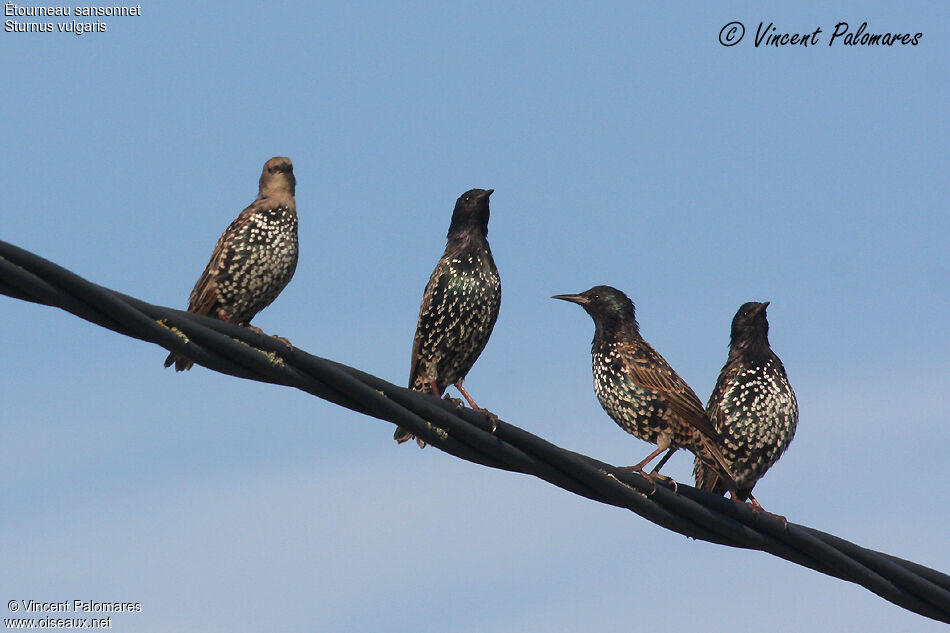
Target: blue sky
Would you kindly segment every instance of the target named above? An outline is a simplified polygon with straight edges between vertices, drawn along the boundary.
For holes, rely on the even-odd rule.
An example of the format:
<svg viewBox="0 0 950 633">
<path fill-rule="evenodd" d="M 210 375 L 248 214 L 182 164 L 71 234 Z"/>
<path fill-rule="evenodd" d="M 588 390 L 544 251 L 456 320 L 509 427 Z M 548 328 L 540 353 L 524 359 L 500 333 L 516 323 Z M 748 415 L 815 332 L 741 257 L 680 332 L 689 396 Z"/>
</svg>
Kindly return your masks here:
<svg viewBox="0 0 950 633">
<path fill-rule="evenodd" d="M 606 282 L 635 300 L 642 332 L 705 400 L 726 357 L 730 318 L 745 300 L 770 300 L 771 340 L 798 394 L 802 419 L 790 450 L 755 490 L 760 502 L 792 520 L 948 572 L 946 450 L 950 438 L 948 144 L 950 6 L 942 2 L 804 9 L 779 3 L 466 3 L 195 3 L 143 2 L 141 18 L 107 18 L 107 32 L 77 35 L 1 33 L 4 197 L 0 236 L 97 282 L 155 303 L 182 307 L 220 232 L 254 196 L 262 163 L 274 155 L 295 161 L 302 258 L 292 284 L 254 323 L 308 351 L 404 383 L 421 290 L 440 255 L 455 197 L 471 187 L 494 188 L 489 238 L 503 280 L 503 306 L 492 339 L 465 384 L 479 405 L 562 446 L 623 466 L 638 462 L 651 447 L 621 431 L 598 406 L 591 387 L 589 347 L 594 325 L 581 310 L 548 298 Z M 392 427 L 289 389 L 240 381 L 198 368 L 183 376 L 162 368 L 165 351 L 103 330 L 57 310 L 0 298 L 1 341 L 7 369 L 0 384 L 0 440 L 4 446 L 1 599 L 139 601 L 143 612 L 114 618 L 116 631 L 612 631 L 653 630 L 938 631 L 944 626 L 902 610 L 863 589 L 768 556 L 686 540 L 623 511 L 589 502 L 529 477 L 487 470 L 433 450 L 392 443 Z M 917 47 L 827 46 L 837 21 L 872 32 L 923 32 Z M 753 38 L 759 20 L 788 32 L 823 30 L 817 47 L 755 48 Z M 746 38 L 733 48 L 719 45 L 719 30 L 734 19 L 746 23 Z M 690 459 L 679 453 L 664 471 L 690 482 Z"/>
</svg>

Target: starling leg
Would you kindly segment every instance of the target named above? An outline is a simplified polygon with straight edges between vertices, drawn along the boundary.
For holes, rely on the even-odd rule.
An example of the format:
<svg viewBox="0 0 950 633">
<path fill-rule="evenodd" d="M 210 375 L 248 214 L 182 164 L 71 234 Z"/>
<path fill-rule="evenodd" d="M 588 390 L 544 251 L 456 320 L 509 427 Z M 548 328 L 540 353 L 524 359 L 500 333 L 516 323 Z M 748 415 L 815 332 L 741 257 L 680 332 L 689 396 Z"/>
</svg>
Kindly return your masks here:
<svg viewBox="0 0 950 633">
<path fill-rule="evenodd" d="M 462 385 L 462 381 L 458 381 L 455 386 L 460 392 L 473 410 L 478 410 L 480 409 L 467 392 Z"/>
<path fill-rule="evenodd" d="M 220 320 L 225 321 L 223 322 L 231 323 L 231 321 L 227 314 L 224 310 L 223 308 L 218 308 L 217 311 L 217 315 Z"/>
<path fill-rule="evenodd" d="M 764 511 L 764 509 L 761 505 L 750 492 L 748 495 L 748 501 L 754 508 L 759 510 Z"/>
<path fill-rule="evenodd" d="M 254 333 L 263 336 L 265 336 L 264 331 L 259 328 L 255 326 L 247 325 L 245 327 Z"/>
<path fill-rule="evenodd" d="M 668 448 L 668 446 L 659 446 L 656 450 L 651 453 L 643 460 L 639 463 L 633 466 L 625 467 L 623 468 L 626 470 L 637 472 L 645 476 L 647 475 L 643 469 L 647 464 Z M 657 474 L 654 470 L 654 475 Z"/>
<path fill-rule="evenodd" d="M 672 448 L 668 450 L 668 451 L 657 465 L 656 465 L 651 474 L 658 474 L 659 471 L 665 464 L 670 458 L 677 449 L 676 448 Z"/>
<path fill-rule="evenodd" d="M 480 412 L 486 415 L 492 424 L 491 433 L 494 434 L 497 429 L 498 416 L 488 410 L 478 407 L 462 385 L 462 381 L 461 380 L 454 384 L 455 386 L 460 392 L 466 400 L 471 408 Z"/>
<path fill-rule="evenodd" d="M 676 448 L 670 448 L 660 461 L 649 474 L 644 473 L 644 476 L 654 482 L 659 481 L 673 484 L 674 492 L 678 492 L 678 483 L 670 477 L 660 474 L 659 471 L 676 451 Z"/>
<path fill-rule="evenodd" d="M 670 442 L 661 437 L 658 448 L 649 455 L 637 465 L 623 468 L 625 470 L 639 473 L 642 476 L 654 483 L 654 487 L 657 482 L 672 483 L 674 487 L 674 493 L 678 487 L 676 482 L 670 477 L 658 473 L 660 468 L 677 449 L 669 447 Z M 654 469 L 651 473 L 647 473 L 643 470 L 645 466 L 662 452 L 669 449 L 669 452 Z"/>
</svg>

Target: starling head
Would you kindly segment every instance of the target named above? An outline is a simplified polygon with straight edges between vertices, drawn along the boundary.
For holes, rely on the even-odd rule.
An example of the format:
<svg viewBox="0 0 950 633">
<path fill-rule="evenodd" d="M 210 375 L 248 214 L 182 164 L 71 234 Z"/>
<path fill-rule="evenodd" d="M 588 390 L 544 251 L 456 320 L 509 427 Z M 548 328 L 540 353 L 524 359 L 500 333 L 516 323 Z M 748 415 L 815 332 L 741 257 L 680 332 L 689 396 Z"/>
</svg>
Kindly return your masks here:
<svg viewBox="0 0 950 633">
<path fill-rule="evenodd" d="M 639 330 L 635 315 L 635 308 L 633 302 L 621 291 L 609 286 L 596 286 L 584 292 L 572 295 L 556 295 L 551 297 L 579 304 L 593 318 L 596 327 L 595 340 L 598 336 L 611 338 L 625 331 L 639 338 Z"/>
<path fill-rule="evenodd" d="M 766 316 L 766 309 L 770 302 L 747 302 L 740 307 L 733 319 L 731 329 L 731 347 L 761 346 L 768 347 L 768 322 Z"/>
<path fill-rule="evenodd" d="M 280 194 L 295 196 L 295 178 L 291 159 L 286 157 L 273 157 L 266 162 L 263 169 L 259 184 L 261 195 L 270 197 Z"/>
<path fill-rule="evenodd" d="M 468 234 L 474 230 L 480 232 L 482 236 L 487 236 L 489 216 L 489 198 L 494 190 L 472 189 L 463 194 L 457 199 L 448 233 L 449 237 L 460 234 Z"/>
</svg>

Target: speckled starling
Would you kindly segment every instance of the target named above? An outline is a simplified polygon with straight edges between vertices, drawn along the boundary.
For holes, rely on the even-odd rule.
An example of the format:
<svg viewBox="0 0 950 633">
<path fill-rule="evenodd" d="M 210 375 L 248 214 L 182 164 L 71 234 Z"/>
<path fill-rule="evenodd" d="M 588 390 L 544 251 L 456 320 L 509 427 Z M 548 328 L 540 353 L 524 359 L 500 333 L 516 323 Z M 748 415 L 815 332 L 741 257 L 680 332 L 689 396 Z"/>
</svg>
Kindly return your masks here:
<svg viewBox="0 0 950 633">
<path fill-rule="evenodd" d="M 291 159 L 284 157 L 273 157 L 265 163 L 259 183 L 259 193 L 255 201 L 242 211 L 217 241 L 210 260 L 190 294 L 188 312 L 217 317 L 224 321 L 247 326 L 253 317 L 273 301 L 293 277 L 298 259 L 297 218 L 295 200 L 295 179 Z M 167 368 L 174 362 L 177 371 L 189 370 L 193 364 L 190 360 L 170 354 L 164 364 Z"/>
<path fill-rule="evenodd" d="M 501 297 L 500 279 L 487 239 L 489 216 L 489 197 L 494 190 L 472 189 L 461 195 L 456 203 L 448 232 L 446 249 L 431 275 L 423 295 L 412 349 L 409 389 L 430 393 L 440 397 L 449 385 L 455 385 L 474 410 L 479 408 L 462 386 L 462 382 L 487 344 L 499 312 Z M 412 434 L 398 427 L 393 438 L 400 443 L 413 438 Z M 421 447 L 425 443 L 416 438 Z"/>
<path fill-rule="evenodd" d="M 610 286 L 596 286 L 580 294 L 558 295 L 554 298 L 576 303 L 586 310 L 595 323 L 595 333 L 592 345 L 592 365 L 594 390 L 601 405 L 611 418 L 626 431 L 645 441 L 657 444 L 658 448 L 639 463 L 629 469 L 645 474 L 643 468 L 662 452 L 668 449 L 686 448 L 728 476 L 729 472 L 718 446 L 720 439 L 704 413 L 701 402 L 690 387 L 675 372 L 661 355 L 641 337 L 633 303 L 624 293 Z"/>
<path fill-rule="evenodd" d="M 787 449 L 796 431 L 798 416 L 797 401 L 781 361 L 769 347 L 766 309 L 769 303 L 748 302 L 741 306 L 732 322 L 729 355 L 708 402 L 706 411 L 714 427 L 724 439 L 723 452 L 736 479 L 739 500 L 749 499 L 758 506 L 751 492 L 756 483 Z M 719 477 L 704 464 L 698 461 L 693 465 L 697 487 L 723 495 L 728 490 Z"/>
</svg>

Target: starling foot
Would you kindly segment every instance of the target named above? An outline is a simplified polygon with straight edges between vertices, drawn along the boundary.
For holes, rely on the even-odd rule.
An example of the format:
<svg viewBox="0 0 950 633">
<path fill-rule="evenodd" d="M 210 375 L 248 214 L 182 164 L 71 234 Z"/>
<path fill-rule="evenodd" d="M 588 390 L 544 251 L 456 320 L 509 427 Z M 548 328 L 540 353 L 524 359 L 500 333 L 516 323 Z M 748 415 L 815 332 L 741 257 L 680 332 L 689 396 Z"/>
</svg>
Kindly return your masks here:
<svg viewBox="0 0 950 633">
<path fill-rule="evenodd" d="M 650 473 L 648 473 L 635 466 L 620 467 L 620 469 L 625 471 L 635 472 L 649 481 L 653 484 L 653 489 L 649 496 L 651 496 L 655 493 L 657 484 L 662 483 L 668 485 L 672 485 L 674 492 L 678 492 L 678 483 L 671 477 L 660 474 L 655 471 Z"/>
<path fill-rule="evenodd" d="M 743 504 L 751 509 L 753 513 L 759 513 L 766 514 L 783 522 L 785 528 L 787 528 L 788 521 L 786 517 L 769 511 L 764 509 L 756 499 L 749 494 L 749 501 L 741 501 L 734 495 L 732 495 L 732 499 L 737 503 Z"/>
<path fill-rule="evenodd" d="M 491 423 L 491 433 L 495 434 L 497 430 L 497 423 L 499 419 L 497 415 L 486 409 L 482 409 L 480 408 L 476 410 L 483 414 L 488 418 Z"/>
<path fill-rule="evenodd" d="M 290 341 L 286 338 L 278 335 L 272 335 L 272 337 L 285 345 L 293 351 L 294 347 Z"/>
<path fill-rule="evenodd" d="M 655 492 L 655 487 L 657 483 L 662 483 L 668 485 L 672 485 L 674 493 L 678 493 L 678 483 L 671 477 L 660 474 L 656 472 L 652 472 L 648 474 L 644 474 L 644 477 L 651 481 L 654 485 L 654 494 Z"/>
<path fill-rule="evenodd" d="M 460 392 L 473 410 L 483 413 L 490 421 L 492 425 L 491 431 L 493 435 L 497 429 L 498 416 L 489 410 L 479 407 L 463 387 L 462 384 L 461 380 L 454 385 Z"/>
<path fill-rule="evenodd" d="M 463 401 L 457 398 L 453 398 L 447 394 L 446 394 L 441 398 L 453 404 L 459 408 L 463 408 Z"/>
</svg>

